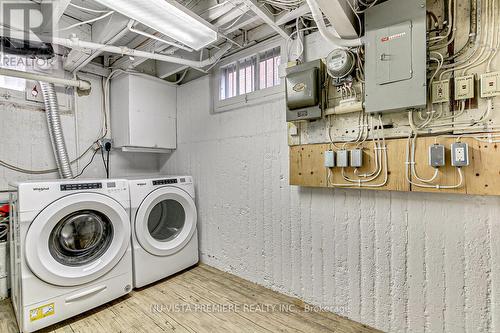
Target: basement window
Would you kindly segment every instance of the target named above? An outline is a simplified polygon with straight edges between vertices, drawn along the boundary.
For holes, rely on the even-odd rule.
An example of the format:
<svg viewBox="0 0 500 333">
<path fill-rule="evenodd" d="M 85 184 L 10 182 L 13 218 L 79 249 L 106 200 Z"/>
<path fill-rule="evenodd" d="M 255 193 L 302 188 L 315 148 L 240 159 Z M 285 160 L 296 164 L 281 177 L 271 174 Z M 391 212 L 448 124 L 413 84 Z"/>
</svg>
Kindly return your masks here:
<svg viewBox="0 0 500 333">
<path fill-rule="evenodd" d="M 279 67 L 281 63 L 281 49 L 279 46 L 238 60 L 224 66 L 220 68 L 219 85 L 219 100 L 221 101 L 255 92 L 261 90 L 274 87 L 280 85 L 279 71 Z"/>
<path fill-rule="evenodd" d="M 16 70 L 21 71 L 26 71 L 26 62 L 20 57 L 12 55 L 0 54 L 0 68 L 4 68 Z M 0 75 L 0 88 L 13 90 L 18 91 L 26 91 L 26 81 L 25 79 L 7 76 Z"/>
</svg>

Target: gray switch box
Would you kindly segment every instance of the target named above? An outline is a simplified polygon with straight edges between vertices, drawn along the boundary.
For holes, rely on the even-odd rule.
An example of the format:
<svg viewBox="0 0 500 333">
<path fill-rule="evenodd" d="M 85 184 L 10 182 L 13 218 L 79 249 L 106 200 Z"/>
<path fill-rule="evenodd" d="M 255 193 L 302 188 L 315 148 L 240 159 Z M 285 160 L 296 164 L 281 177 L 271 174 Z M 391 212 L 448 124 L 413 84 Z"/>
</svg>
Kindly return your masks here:
<svg viewBox="0 0 500 333">
<path fill-rule="evenodd" d="M 365 14 L 366 47 L 366 83 L 365 98 L 366 112 L 373 113 L 393 112 L 425 107 L 427 100 L 426 65 L 427 58 L 426 49 L 426 2 L 411 0 L 389 0 L 368 9 Z"/>
<path fill-rule="evenodd" d="M 324 166 L 327 168 L 331 168 L 335 167 L 335 152 L 331 150 L 324 152 Z"/>
<path fill-rule="evenodd" d="M 343 168 L 345 167 L 349 167 L 349 152 L 346 150 L 341 150 L 337 151 L 337 157 L 336 161 L 337 167 Z"/>
<path fill-rule="evenodd" d="M 461 167 L 470 165 L 469 164 L 469 148 L 467 143 L 460 142 L 456 142 L 452 144 L 451 145 L 451 162 L 452 166 L 457 167 Z"/>
<path fill-rule="evenodd" d="M 290 67 L 286 69 L 286 119 L 288 122 L 293 121 L 318 119 L 322 117 L 322 112 L 324 108 L 324 100 L 322 90 L 325 77 L 324 63 L 319 59 L 306 63 Z"/>
<path fill-rule="evenodd" d="M 350 151 L 350 166 L 354 168 L 358 168 L 362 167 L 363 161 L 363 153 L 361 149 L 355 149 Z"/>
<path fill-rule="evenodd" d="M 440 144 L 434 144 L 429 147 L 429 165 L 435 168 L 445 166 L 446 162 L 445 161 L 445 149 L 444 145 Z"/>
</svg>

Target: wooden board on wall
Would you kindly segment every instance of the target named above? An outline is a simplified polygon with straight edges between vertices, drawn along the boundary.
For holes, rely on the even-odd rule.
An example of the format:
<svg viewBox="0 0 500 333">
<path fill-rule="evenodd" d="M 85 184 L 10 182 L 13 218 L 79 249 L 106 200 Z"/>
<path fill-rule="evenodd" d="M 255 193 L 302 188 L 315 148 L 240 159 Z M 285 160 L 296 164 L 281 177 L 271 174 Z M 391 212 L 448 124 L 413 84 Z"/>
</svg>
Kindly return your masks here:
<svg viewBox="0 0 500 333">
<path fill-rule="evenodd" d="M 481 142 L 473 138 L 461 138 L 460 141 L 469 143 L 470 165 L 462 168 L 464 177 L 463 187 L 452 189 L 422 188 L 408 183 L 405 176 L 407 139 L 386 140 L 387 146 L 389 175 L 387 184 L 382 187 L 360 187 L 364 189 L 371 189 L 399 191 L 433 192 L 484 195 L 500 195 L 500 149 L 498 143 Z M 333 168 L 333 173 L 329 181 L 328 176 L 328 170 L 324 166 L 324 151 L 330 149 L 330 144 L 313 144 L 313 145 L 290 146 L 290 185 L 313 187 L 335 187 L 330 184 L 343 184 L 348 182 L 344 180 L 340 168 Z M 428 147 L 436 142 L 444 145 L 446 149 L 446 166 L 440 168 L 436 183 L 442 185 L 451 185 L 459 183 L 459 177 L 456 169 L 450 165 L 450 145 L 457 139 L 442 137 L 421 137 L 416 140 L 416 163 L 415 168 L 419 177 L 424 179 L 433 177 L 434 169 L 428 165 Z M 358 175 L 374 170 L 375 164 L 373 147 L 371 142 L 365 142 L 363 146 L 364 156 L 364 166 L 358 170 Z M 383 171 L 379 177 L 370 183 L 377 184 L 383 182 Z M 352 168 L 346 168 L 345 174 L 355 179 Z M 351 188 L 359 188 L 356 183 Z M 413 177 L 412 182 L 419 182 Z M 332 150 L 339 150 L 334 146 Z M 354 147 L 346 147 L 350 149 Z"/>
</svg>

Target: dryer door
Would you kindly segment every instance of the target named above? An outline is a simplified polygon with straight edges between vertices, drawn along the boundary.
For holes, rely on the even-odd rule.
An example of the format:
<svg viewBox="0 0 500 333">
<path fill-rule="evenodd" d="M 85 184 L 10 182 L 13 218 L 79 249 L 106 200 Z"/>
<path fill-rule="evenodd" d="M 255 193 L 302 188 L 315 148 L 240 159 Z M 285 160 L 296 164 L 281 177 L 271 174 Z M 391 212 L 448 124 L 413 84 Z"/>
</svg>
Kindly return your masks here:
<svg viewBox="0 0 500 333">
<path fill-rule="evenodd" d="M 137 212 L 135 220 L 135 234 L 140 245 L 148 252 L 154 255 L 161 256 L 171 255 L 184 247 L 192 237 L 196 230 L 197 216 L 195 204 L 193 200 L 189 194 L 181 189 L 174 187 L 164 187 L 151 192 L 142 202 Z"/>
<path fill-rule="evenodd" d="M 75 286 L 90 282 L 102 276 L 111 270 L 124 255 L 129 245 L 130 235 L 130 224 L 127 212 L 117 201 L 105 195 L 94 193 L 77 193 L 62 198 L 52 203 L 37 215 L 29 227 L 26 238 L 26 258 L 28 266 L 37 277 L 48 283 L 61 286 Z"/>
</svg>

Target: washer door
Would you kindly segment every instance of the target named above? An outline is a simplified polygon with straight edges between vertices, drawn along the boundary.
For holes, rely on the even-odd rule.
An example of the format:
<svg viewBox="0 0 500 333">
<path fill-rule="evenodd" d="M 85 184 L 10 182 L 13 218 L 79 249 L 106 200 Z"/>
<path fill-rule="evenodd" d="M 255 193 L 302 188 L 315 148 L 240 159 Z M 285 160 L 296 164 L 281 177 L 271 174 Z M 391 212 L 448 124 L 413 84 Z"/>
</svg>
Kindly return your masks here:
<svg viewBox="0 0 500 333">
<path fill-rule="evenodd" d="M 181 189 L 174 187 L 164 187 L 151 192 L 142 202 L 137 212 L 135 220 L 135 234 L 140 245 L 148 252 L 153 255 L 162 256 L 170 255 L 177 252 L 185 246 L 191 238 L 196 230 L 197 216 L 195 204 L 190 195 Z"/>
<path fill-rule="evenodd" d="M 130 225 L 128 215 L 124 207 L 110 197 L 95 193 L 77 193 L 62 198 L 52 203 L 39 213 L 29 227 L 26 238 L 26 258 L 28 266 L 37 277 L 48 283 L 61 286 L 75 286 L 90 282 L 102 276 L 111 270 L 123 256 L 129 244 L 130 236 Z"/>
</svg>

